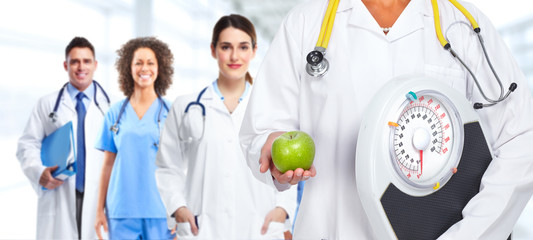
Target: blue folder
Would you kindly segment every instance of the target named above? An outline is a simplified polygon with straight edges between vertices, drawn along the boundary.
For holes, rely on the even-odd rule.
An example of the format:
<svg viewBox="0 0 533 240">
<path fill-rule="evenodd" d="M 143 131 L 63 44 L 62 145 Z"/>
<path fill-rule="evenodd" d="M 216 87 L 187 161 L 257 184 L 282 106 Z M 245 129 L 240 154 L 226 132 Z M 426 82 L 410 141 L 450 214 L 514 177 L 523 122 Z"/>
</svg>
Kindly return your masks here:
<svg viewBox="0 0 533 240">
<path fill-rule="evenodd" d="M 43 139 L 41 149 L 41 158 L 43 165 L 49 167 L 58 165 L 58 168 L 52 174 L 53 177 L 63 181 L 76 173 L 75 164 L 75 153 L 73 128 L 72 120 L 56 130 L 51 134 Z"/>
</svg>

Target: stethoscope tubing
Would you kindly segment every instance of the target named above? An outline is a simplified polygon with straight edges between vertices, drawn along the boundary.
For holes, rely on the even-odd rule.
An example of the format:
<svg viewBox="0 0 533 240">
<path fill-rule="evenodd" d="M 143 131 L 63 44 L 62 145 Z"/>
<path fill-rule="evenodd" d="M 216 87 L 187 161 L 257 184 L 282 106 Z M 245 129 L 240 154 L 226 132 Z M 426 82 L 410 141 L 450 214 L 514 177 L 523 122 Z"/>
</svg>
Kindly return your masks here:
<svg viewBox="0 0 533 240">
<path fill-rule="evenodd" d="M 488 55 L 484 41 L 481 35 L 481 29 L 478 24 L 469 12 L 459 3 L 455 0 L 449 0 L 469 21 L 471 25 L 471 29 L 476 35 L 482 49 L 483 55 L 487 62 L 491 71 L 497 82 L 500 88 L 500 96 L 495 100 L 487 97 L 474 73 L 454 50 L 448 40 L 448 37 L 443 35 L 440 21 L 440 17 L 437 0 L 431 0 L 434 16 L 434 20 L 437 38 L 445 50 L 449 51 L 452 56 L 457 59 L 460 63 L 468 72 L 474 81 L 483 98 L 490 103 L 486 104 L 480 103 L 474 103 L 474 108 L 479 109 L 491 106 L 503 101 L 517 88 L 517 84 L 512 82 L 506 94 L 503 86 L 503 85 Z M 450 29 L 456 22 L 448 27 L 446 34 Z M 463 22 L 459 22 L 467 25 L 469 24 Z"/>
<path fill-rule="evenodd" d="M 195 140 L 198 141 L 202 139 L 204 135 L 205 131 L 205 125 L 206 113 L 205 106 L 200 102 L 201 98 L 206 91 L 208 87 L 205 87 L 198 95 L 196 101 L 188 103 L 184 111 L 184 113 L 181 120 L 181 124 L 178 130 L 178 137 L 181 142 L 191 142 Z M 196 105 L 200 107 L 202 111 L 202 122 L 203 126 L 202 128 L 202 132 L 199 138 L 195 139 L 191 137 L 186 138 L 181 135 L 181 128 L 183 125 L 185 117 L 188 113 L 189 108 L 194 105 Z"/>
<path fill-rule="evenodd" d="M 126 98 L 121 106 L 118 116 L 115 122 L 110 128 L 109 130 L 117 134 L 119 130 L 118 125 L 128 103 L 130 98 Z M 163 108 L 167 110 L 167 112 L 169 112 L 169 108 L 159 95 L 157 96 L 158 100 L 160 103 L 160 107 L 159 109 L 157 121 L 159 130 L 161 130 L 160 124 L 161 120 L 161 115 Z"/>
<path fill-rule="evenodd" d="M 57 118 L 57 113 L 61 99 L 66 88 L 69 83 L 67 81 L 62 87 L 59 92 L 54 105 L 53 111 L 49 114 L 49 118 L 51 118 L 52 122 L 56 122 Z M 98 88 L 99 88 L 105 97 L 108 105 L 108 107 L 110 103 L 110 99 L 105 91 L 101 85 L 95 80 L 93 80 L 94 86 L 94 91 L 93 100 L 95 104 L 102 114 L 103 115 L 105 114 L 103 110 L 101 108 L 97 100 L 97 92 Z"/>
<path fill-rule="evenodd" d="M 517 87 L 516 83 L 512 82 L 506 94 L 503 85 L 488 55 L 484 41 L 480 33 L 481 29 L 474 18 L 467 9 L 463 7 L 460 3 L 455 0 L 447 0 L 451 3 L 467 18 L 473 30 L 476 34 L 482 48 L 483 54 L 500 88 L 500 95 L 497 100 L 487 97 L 474 73 L 459 56 L 453 49 L 447 37 L 443 36 L 437 0 L 431 0 L 432 7 L 434 15 L 434 25 L 437 38 L 445 50 L 449 51 L 451 55 L 459 61 L 462 66 L 466 69 L 473 79 L 482 96 L 489 104 L 478 103 L 474 103 L 474 108 L 477 109 L 494 105 L 505 100 Z M 306 70 L 308 74 L 314 77 L 321 77 L 325 75 L 329 68 L 329 64 L 325 58 L 326 49 L 329 42 L 339 0 L 330 0 L 322 23 L 320 32 L 315 49 L 307 55 L 307 61 Z M 448 27 L 447 34 L 450 27 L 455 24 L 453 24 Z"/>
<path fill-rule="evenodd" d="M 189 109 L 192 105 L 197 105 L 201 107 L 202 110 L 202 114 L 205 118 L 205 107 L 200 101 L 201 98 L 203 94 L 204 94 L 207 89 L 207 87 L 205 87 L 199 94 L 196 101 L 194 102 L 190 102 L 187 106 L 184 112 L 187 113 Z"/>
</svg>

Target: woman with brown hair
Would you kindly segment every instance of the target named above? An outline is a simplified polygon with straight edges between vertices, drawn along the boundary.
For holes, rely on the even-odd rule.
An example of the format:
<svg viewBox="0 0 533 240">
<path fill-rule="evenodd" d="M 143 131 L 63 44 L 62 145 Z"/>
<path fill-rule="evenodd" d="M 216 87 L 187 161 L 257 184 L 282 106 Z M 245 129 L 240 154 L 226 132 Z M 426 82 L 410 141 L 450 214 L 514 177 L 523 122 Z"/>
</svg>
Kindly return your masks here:
<svg viewBox="0 0 533 240">
<path fill-rule="evenodd" d="M 152 37 L 144 37 L 130 40 L 117 52 L 119 56 L 116 65 L 119 75 L 119 85 L 127 98 L 112 106 L 106 115 L 103 127 L 97 142 L 96 148 L 104 151 L 104 164 L 102 170 L 95 228 L 99 237 L 101 226 L 106 232 L 109 228 L 110 239 L 169 239 L 173 237 L 167 226 L 165 210 L 156 186 L 155 171 L 155 158 L 159 145 L 159 138 L 161 127 L 167 116 L 169 104 L 162 97 L 172 82 L 173 69 L 172 65 L 173 56 L 166 43 Z"/>
<path fill-rule="evenodd" d="M 179 239 L 277 239 L 284 238 L 284 233 L 290 226 L 290 217 L 293 217 L 296 200 L 295 191 L 280 193 L 255 179 L 248 168 L 238 140 L 238 134 L 248 102 L 252 81 L 248 68 L 250 62 L 255 56 L 257 45 L 255 30 L 251 22 L 244 17 L 237 15 L 229 15 L 221 18 L 214 27 L 211 48 L 212 57 L 217 60 L 219 73 L 217 80 L 205 88 L 201 92 L 177 98 L 169 114 L 161 139 L 161 146 L 156 163 L 159 167 L 156 173 L 159 190 L 167 210 L 167 214 L 174 217 L 171 223 L 177 222 L 177 234 Z"/>
</svg>

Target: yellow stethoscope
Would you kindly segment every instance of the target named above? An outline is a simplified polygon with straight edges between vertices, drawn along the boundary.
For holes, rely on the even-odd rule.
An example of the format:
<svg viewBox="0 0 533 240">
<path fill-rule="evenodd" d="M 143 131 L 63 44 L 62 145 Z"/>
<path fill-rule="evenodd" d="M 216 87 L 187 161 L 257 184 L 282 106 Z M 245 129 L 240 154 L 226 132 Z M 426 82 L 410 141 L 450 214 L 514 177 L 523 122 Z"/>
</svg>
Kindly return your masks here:
<svg viewBox="0 0 533 240">
<path fill-rule="evenodd" d="M 517 88 L 517 84 L 513 82 L 506 93 L 505 93 L 503 85 L 492 64 L 487 54 L 483 38 L 480 34 L 481 30 L 478 24 L 471 14 L 459 3 L 455 0 L 449 0 L 469 21 L 481 44 L 485 59 L 486 59 L 489 66 L 500 87 L 500 96 L 496 99 L 491 99 L 486 96 L 479 83 L 476 77 L 471 70 L 452 48 L 450 43 L 447 41 L 442 32 L 440 20 L 440 16 L 438 7 L 437 0 L 431 0 L 434 16 L 435 29 L 437 37 L 439 41 L 445 50 L 449 51 L 452 56 L 458 60 L 461 64 L 469 73 L 472 77 L 483 98 L 488 102 L 488 104 L 478 103 L 473 104 L 475 109 L 492 106 L 503 101 Z M 325 57 L 326 51 L 333 27 L 338 5 L 340 0 L 330 0 L 322 23 L 320 32 L 316 46 L 307 56 L 306 72 L 313 77 L 321 77 L 325 75 L 329 68 L 329 64 Z"/>
</svg>

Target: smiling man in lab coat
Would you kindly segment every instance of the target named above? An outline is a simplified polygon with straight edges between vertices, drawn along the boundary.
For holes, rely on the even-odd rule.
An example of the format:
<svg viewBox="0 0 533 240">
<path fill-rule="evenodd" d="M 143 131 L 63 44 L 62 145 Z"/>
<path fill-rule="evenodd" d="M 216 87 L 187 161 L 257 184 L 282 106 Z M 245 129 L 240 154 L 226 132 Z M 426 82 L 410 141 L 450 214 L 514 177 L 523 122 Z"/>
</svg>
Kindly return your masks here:
<svg viewBox="0 0 533 240">
<path fill-rule="evenodd" d="M 294 229 L 294 239 L 376 239 L 357 192 L 354 162 L 359 129 L 364 110 L 378 89 L 396 76 L 417 73 L 445 82 L 460 92 L 471 102 L 485 102 L 470 75 L 439 43 L 436 36 L 431 2 L 427 0 L 342 0 L 339 5 L 327 53 L 330 69 L 322 78 L 309 76 L 305 69 L 307 52 L 313 51 L 328 1 L 312 0 L 292 10 L 282 24 L 259 71 L 240 134 L 241 142 L 251 169 L 255 177 L 283 191 L 289 185 L 308 178 Z M 479 193 L 471 199 L 462 212 L 463 218 L 441 235 L 439 239 L 506 239 L 533 191 L 533 153 L 530 146 L 533 140 L 533 103 L 524 77 L 503 41 L 487 18 L 474 5 L 463 3 L 482 28 L 487 50 L 505 87 L 516 81 L 518 88 L 504 102 L 478 110 L 485 135 L 493 151 L 493 159 L 482 179 Z M 300 169 L 282 174 L 273 167 L 270 155 L 272 141 L 283 132 L 302 129 L 314 138 L 317 147 L 314 167 L 307 171 Z M 484 90 L 490 96 L 498 96 L 500 89 L 483 55 L 481 47 L 471 28 L 458 24 L 447 34 L 456 51 L 480 80 Z M 449 1 L 438 0 L 443 29 L 458 21 L 469 22 Z"/>
<path fill-rule="evenodd" d="M 104 154 L 92 147 L 96 137 L 96 132 L 91 130 L 100 129 L 104 115 L 109 106 L 109 100 L 105 92 L 93 79 L 94 71 L 98 68 L 93 45 L 86 39 L 82 37 L 74 37 L 66 48 L 64 66 L 69 78 L 69 83 L 60 91 L 56 91 L 41 98 L 33 109 L 23 134 L 18 143 L 17 155 L 24 173 L 30 181 L 32 186 L 38 195 L 37 232 L 36 239 L 96 239 L 94 227 L 99 178 Z M 63 181 L 52 177 L 52 173 L 58 166 L 45 167 L 40 160 L 41 144 L 43 139 L 65 124 L 73 121 L 74 137 L 76 141 L 76 158 L 77 174 L 70 177 Z M 51 113 L 57 110 L 56 119 L 52 120 Z M 54 109 L 57 99 L 59 103 L 58 108 Z"/>
</svg>

